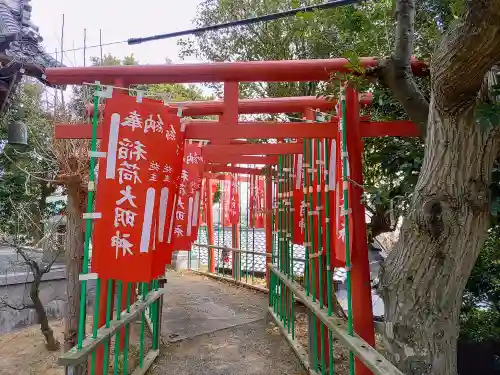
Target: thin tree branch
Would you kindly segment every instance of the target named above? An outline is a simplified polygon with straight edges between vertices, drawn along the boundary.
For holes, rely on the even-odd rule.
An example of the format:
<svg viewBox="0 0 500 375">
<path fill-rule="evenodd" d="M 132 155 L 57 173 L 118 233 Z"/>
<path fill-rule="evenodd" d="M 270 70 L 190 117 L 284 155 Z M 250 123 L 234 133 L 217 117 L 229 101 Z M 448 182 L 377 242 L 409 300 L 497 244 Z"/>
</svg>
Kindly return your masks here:
<svg viewBox="0 0 500 375">
<path fill-rule="evenodd" d="M 27 304 L 29 305 L 24 304 L 21 306 L 17 306 L 10 304 L 5 298 L 1 298 L 3 299 L 0 302 L 0 308 L 4 308 L 6 307 L 12 309 L 12 310 L 21 311 L 28 309 L 34 309 L 36 305 L 32 304 Z"/>
<path fill-rule="evenodd" d="M 21 167 L 15 162 L 10 158 L 6 152 L 3 153 L 3 154 L 16 168 L 33 178 L 37 180 L 54 183 L 61 183 L 60 181 L 56 180 L 42 178 L 37 176 Z"/>
<path fill-rule="evenodd" d="M 426 136 L 428 115 L 429 109 L 429 103 L 416 83 L 411 68 L 411 62 L 413 50 L 415 27 L 415 0 L 397 0 L 396 7 L 396 31 L 395 50 L 393 56 L 380 60 L 378 65 L 372 69 L 367 69 L 367 75 L 376 77 L 381 84 L 389 88 L 405 110 L 408 116 L 416 125 L 420 132 L 420 136 L 423 140 Z"/>
</svg>

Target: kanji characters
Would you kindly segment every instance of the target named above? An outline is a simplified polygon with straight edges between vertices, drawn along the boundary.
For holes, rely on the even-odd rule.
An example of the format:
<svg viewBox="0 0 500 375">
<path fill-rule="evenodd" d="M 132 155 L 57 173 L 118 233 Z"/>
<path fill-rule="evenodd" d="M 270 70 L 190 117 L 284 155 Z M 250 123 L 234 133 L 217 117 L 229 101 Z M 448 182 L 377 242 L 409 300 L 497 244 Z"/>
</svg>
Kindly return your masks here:
<svg viewBox="0 0 500 375">
<path fill-rule="evenodd" d="M 177 203 L 177 205 L 178 209 L 182 209 L 182 210 L 186 209 L 184 207 L 184 201 L 183 203 L 182 199 L 179 199 Z"/>
<path fill-rule="evenodd" d="M 175 129 L 172 124 L 171 126 L 170 124 L 170 129 L 166 130 L 165 133 L 165 138 L 170 141 L 176 141 L 177 137 Z"/>
<path fill-rule="evenodd" d="M 178 238 L 184 235 L 184 232 L 181 226 L 182 225 L 176 225 L 175 230 L 174 228 L 174 233 L 176 236 Z"/>
<path fill-rule="evenodd" d="M 152 114 L 150 114 L 148 118 L 144 121 L 144 133 L 148 133 L 148 131 L 156 132 L 161 133 L 163 132 L 163 121 L 160 115 L 158 113 L 156 116 L 156 120 L 154 119 Z"/>
<path fill-rule="evenodd" d="M 345 224 L 346 223 L 342 222 L 340 224 L 340 230 L 339 228 L 337 238 L 343 242 L 345 243 L 345 237 L 346 233 L 345 228 Z"/>
<path fill-rule="evenodd" d="M 300 231 L 304 231 L 305 227 L 305 222 L 304 218 L 301 218 L 299 222 L 299 228 L 302 230 Z"/>
<path fill-rule="evenodd" d="M 183 182 L 184 182 L 188 181 L 189 177 L 188 172 L 187 170 L 183 169 L 181 173 L 181 177 L 180 177 Z"/>
<path fill-rule="evenodd" d="M 138 173 L 139 167 L 135 164 L 131 164 L 125 161 L 120 164 L 120 168 L 117 169 L 119 177 L 119 183 L 121 184 L 125 181 L 132 181 L 135 185 L 138 181 L 140 183 L 142 182 L 139 177 Z"/>
<path fill-rule="evenodd" d="M 179 187 L 179 192 L 180 196 L 186 196 L 187 192 L 186 194 L 186 188 L 184 184 L 180 184 Z"/>
<path fill-rule="evenodd" d="M 137 162 L 141 160 L 146 160 L 145 156 L 147 153 L 145 149 L 145 145 L 138 141 L 133 142 L 128 139 L 129 138 L 125 138 L 119 142 L 118 155 L 118 160 L 124 160 L 135 161 Z"/>
<path fill-rule="evenodd" d="M 197 154 L 189 153 L 186 157 L 186 164 L 198 164 L 203 162 L 203 157 Z"/>
<path fill-rule="evenodd" d="M 153 161 L 150 164 L 149 170 L 152 171 L 158 171 L 160 170 L 160 166 L 157 162 Z"/>
<path fill-rule="evenodd" d="M 111 238 L 111 246 L 115 248 L 116 255 L 116 259 L 118 259 L 120 249 L 122 252 L 122 256 L 129 254 L 129 255 L 133 255 L 132 249 L 133 245 L 128 239 L 130 236 L 130 234 L 123 234 L 123 236 L 121 236 L 119 231 L 116 231 L 116 235 L 112 237 Z"/>
<path fill-rule="evenodd" d="M 177 210 L 176 213 L 176 219 L 179 220 L 184 220 L 185 214 L 183 211 Z"/>
<path fill-rule="evenodd" d="M 128 184 L 123 191 L 122 189 L 120 192 L 122 196 L 119 200 L 116 201 L 116 204 L 119 205 L 123 204 L 124 202 L 128 202 L 132 207 L 137 208 L 137 206 L 133 200 L 137 198 L 132 193 L 132 187 Z"/>
<path fill-rule="evenodd" d="M 137 111 L 132 111 L 125 119 L 121 124 L 121 126 L 130 127 L 131 127 L 132 131 L 133 131 L 137 128 L 142 128 L 142 122 L 140 114 L 137 113 Z"/>
<path fill-rule="evenodd" d="M 135 212 L 121 208 L 122 207 L 115 207 L 115 211 L 114 226 L 117 227 L 120 225 L 123 226 L 135 227 L 135 218 L 137 215 Z"/>
</svg>

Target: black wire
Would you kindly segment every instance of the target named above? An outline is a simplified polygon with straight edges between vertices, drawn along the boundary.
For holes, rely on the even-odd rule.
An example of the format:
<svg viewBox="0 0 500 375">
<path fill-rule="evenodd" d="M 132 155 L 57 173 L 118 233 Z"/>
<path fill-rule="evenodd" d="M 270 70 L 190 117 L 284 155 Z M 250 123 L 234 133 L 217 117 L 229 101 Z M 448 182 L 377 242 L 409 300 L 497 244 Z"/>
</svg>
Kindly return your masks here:
<svg viewBox="0 0 500 375">
<path fill-rule="evenodd" d="M 176 37 L 201 33 L 208 31 L 212 31 L 237 26 L 247 25 L 261 22 L 275 20 L 295 15 L 302 12 L 311 12 L 315 10 L 323 10 L 361 2 L 362 0 L 332 0 L 321 4 L 303 7 L 256 17 L 249 18 L 241 20 L 227 22 L 225 23 L 207 26 L 169 33 L 139 38 L 131 38 L 126 41 L 130 45 L 140 44 L 140 43 Z"/>
<path fill-rule="evenodd" d="M 91 49 L 101 47 L 108 46 L 125 43 L 128 41 L 126 40 L 122 40 L 124 41 L 118 41 L 100 44 L 96 45 L 92 45 L 83 47 L 79 47 L 75 48 L 67 49 L 63 51 L 56 51 L 48 53 L 51 55 L 54 55 L 58 53 L 64 53 L 69 52 L 78 51 L 86 49 Z"/>
</svg>

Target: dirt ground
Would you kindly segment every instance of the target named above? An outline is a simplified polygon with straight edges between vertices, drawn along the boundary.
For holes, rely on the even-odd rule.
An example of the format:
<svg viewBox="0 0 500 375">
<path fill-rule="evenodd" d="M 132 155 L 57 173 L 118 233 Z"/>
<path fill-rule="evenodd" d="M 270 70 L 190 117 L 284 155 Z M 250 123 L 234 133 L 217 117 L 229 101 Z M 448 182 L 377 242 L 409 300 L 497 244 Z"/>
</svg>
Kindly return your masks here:
<svg viewBox="0 0 500 375">
<path fill-rule="evenodd" d="M 57 365 L 57 358 L 62 352 L 62 350 L 55 352 L 48 352 L 45 347 L 44 339 L 38 326 L 25 328 L 0 336 L 0 374 L 5 375 L 36 375 L 40 374 L 49 375 L 64 375 L 63 368 Z M 64 327 L 62 321 L 54 321 L 51 325 L 59 342 L 63 343 L 63 333 Z"/>
<path fill-rule="evenodd" d="M 57 359 L 63 353 L 62 349 L 52 352 L 46 350 L 44 339 L 40 331 L 38 326 L 30 326 L 4 335 L 0 335 L 0 375 L 64 375 L 64 369 L 57 364 Z M 129 374 L 138 366 L 139 360 L 139 346 L 140 320 L 130 325 L 130 329 L 128 357 Z M 64 340 L 64 326 L 63 319 L 49 322 L 56 338 L 62 345 Z M 111 339 L 110 350 L 109 373 L 113 373 L 115 345 L 116 336 Z M 145 335 L 145 354 L 151 347 L 151 337 L 147 329 Z M 120 375 L 123 371 L 123 351 L 119 356 L 118 366 Z M 91 332 L 92 326 L 92 317 L 88 316 L 86 324 L 87 332 Z"/>
<path fill-rule="evenodd" d="M 167 276 L 168 282 L 164 305 L 161 331 L 163 344 L 158 358 L 148 374 L 161 375 L 173 373 L 177 375 L 227 375 L 231 374 L 246 375 L 268 375 L 273 374 L 305 375 L 306 373 L 285 339 L 281 336 L 267 313 L 267 296 L 258 292 L 220 282 L 201 276 L 168 272 Z M 37 326 L 33 326 L 0 336 L 0 375 L 63 375 L 63 368 L 57 365 L 57 359 L 61 352 L 48 352 L 45 347 L 43 338 Z M 58 340 L 63 343 L 63 321 L 52 321 L 51 325 Z M 131 347 L 130 354 L 131 360 L 136 361 L 135 351 Z M 132 329 L 134 337 L 137 333 L 136 327 Z M 128 365 L 131 370 L 136 367 Z"/>
<path fill-rule="evenodd" d="M 306 375 L 305 371 L 286 341 L 276 330 L 267 312 L 267 295 L 206 277 L 186 273 L 182 274 L 170 272 L 167 275 L 167 287 L 168 293 L 165 297 L 162 324 L 162 335 L 167 341 L 151 371 L 152 375 L 174 374 L 179 375 L 227 375 L 231 374 L 246 375 L 269 375 L 273 374 Z"/>
<path fill-rule="evenodd" d="M 167 293 L 164 298 L 162 325 L 161 330 L 163 344 L 158 358 L 148 374 L 155 375 L 173 374 L 178 375 L 227 375 L 231 374 L 246 375 L 268 375 L 273 374 L 306 375 L 305 371 L 279 330 L 267 312 L 267 295 L 244 287 L 214 280 L 207 277 L 187 273 L 167 272 Z M 33 326 L 0 336 L 0 375 L 63 375 L 63 368 L 57 365 L 57 359 L 61 352 L 48 352 L 45 347 L 43 337 L 37 326 Z M 307 350 L 307 321 L 306 308 L 297 304 L 295 325 L 297 341 Z M 335 374 L 348 375 L 348 352 L 336 341 L 334 347 Z M 137 341 L 139 325 L 131 326 L 131 344 L 129 358 L 129 369 L 133 370 L 137 366 L 138 352 L 133 344 Z M 63 343 L 63 321 L 52 321 L 51 325 L 58 340 Z M 151 341 L 148 336 L 145 345 L 149 348 Z M 114 362 L 110 361 L 110 374 Z M 111 356 L 115 347 L 111 344 Z"/>
</svg>

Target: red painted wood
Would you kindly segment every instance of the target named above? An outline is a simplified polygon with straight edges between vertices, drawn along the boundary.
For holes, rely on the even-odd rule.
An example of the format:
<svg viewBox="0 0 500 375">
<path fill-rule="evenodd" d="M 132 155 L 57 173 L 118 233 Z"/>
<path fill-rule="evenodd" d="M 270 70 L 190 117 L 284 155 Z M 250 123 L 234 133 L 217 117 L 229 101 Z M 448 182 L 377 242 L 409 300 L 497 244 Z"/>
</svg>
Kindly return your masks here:
<svg viewBox="0 0 500 375">
<path fill-rule="evenodd" d="M 195 120 L 187 123 L 186 128 L 186 137 L 189 139 L 197 139 L 210 140 L 224 135 L 227 139 L 234 138 L 250 139 L 255 138 L 283 138 L 287 137 L 294 138 L 314 137 L 319 138 L 329 138 L 334 136 L 336 122 L 318 123 L 311 124 L 299 123 L 261 122 L 241 122 L 236 126 L 225 127 L 225 125 L 215 121 L 213 122 Z M 407 120 L 396 120 L 398 121 L 376 122 L 362 121 L 360 128 L 360 135 L 362 138 L 388 136 L 415 137 L 419 137 L 419 132 L 415 124 Z M 56 139 L 90 139 L 92 135 L 92 124 L 57 124 L 55 128 L 55 135 Z M 101 138 L 101 128 L 97 127 L 97 139 Z"/>
<path fill-rule="evenodd" d="M 208 163 L 217 164 L 215 163 L 222 164 L 251 164 L 249 165 L 255 164 L 272 165 L 278 163 L 278 156 L 267 156 L 263 157 L 259 156 L 216 156 L 218 155 L 212 157 L 204 160 Z"/>
<path fill-rule="evenodd" d="M 292 122 L 288 123 L 271 121 L 253 122 L 241 122 L 237 124 L 231 124 L 215 122 L 203 122 L 194 120 L 188 123 L 186 127 L 186 137 L 192 139 L 210 139 L 221 138 L 232 139 L 236 138 L 251 139 L 286 138 L 330 138 L 335 137 L 335 131 L 337 127 L 337 122 L 317 123 L 310 124 L 306 123 Z"/>
<path fill-rule="evenodd" d="M 230 166 L 212 165 L 206 165 L 205 167 L 205 171 L 215 173 L 236 173 L 241 174 L 258 175 L 262 175 L 263 171 L 259 168 L 254 168 L 234 167 Z"/>
<path fill-rule="evenodd" d="M 375 345 L 370 277 L 365 218 L 365 208 L 362 202 L 363 189 L 362 152 L 360 138 L 359 105 L 357 99 L 357 93 L 353 87 L 347 87 L 346 92 L 346 122 L 347 148 L 349 155 L 350 178 L 355 182 L 351 186 L 349 200 L 349 205 L 352 211 L 352 222 L 349 229 L 351 234 L 350 238 L 352 242 L 351 249 L 351 266 L 352 302 L 354 329 L 357 334 L 371 345 Z M 356 358 L 356 375 L 367 375 L 371 374 L 367 367 Z"/>
<path fill-rule="evenodd" d="M 232 124 L 237 124 L 238 122 L 239 110 L 238 106 L 239 94 L 239 86 L 238 82 L 230 81 L 232 82 L 224 82 L 224 110 L 222 116 L 220 116 L 220 120 L 221 126 L 219 131 L 213 133 L 212 138 L 212 144 L 229 144 L 229 137 L 224 136 L 224 130 L 227 130 L 233 127 Z"/>
<path fill-rule="evenodd" d="M 335 59 L 295 60 L 239 62 L 218 62 L 210 63 L 120 66 L 77 67 L 48 68 L 46 71 L 47 81 L 55 85 L 61 85 L 80 84 L 98 81 L 103 84 L 114 84 L 116 79 L 120 78 L 128 84 L 185 83 L 219 82 L 228 81 L 251 82 L 266 82 L 315 81 L 328 80 L 333 72 L 351 72 L 349 61 L 343 57 Z M 414 74 L 421 75 L 428 75 L 429 71 L 425 63 L 414 60 L 412 66 Z M 377 62 L 375 58 L 367 57 L 360 59 L 360 64 L 365 67 L 375 66 Z"/>
<path fill-rule="evenodd" d="M 204 178 L 207 178 L 220 181 L 225 179 L 226 174 L 222 172 L 218 173 L 206 172 L 204 172 Z M 250 180 L 250 176 L 240 174 L 238 177 L 240 182 L 249 182 Z"/>
<path fill-rule="evenodd" d="M 336 104 L 336 100 L 327 100 L 324 98 L 318 98 L 314 96 L 303 96 L 301 97 L 287 97 L 254 99 L 243 99 L 238 101 L 238 112 L 241 114 L 281 113 L 286 113 L 301 112 L 304 108 L 309 107 L 323 111 L 327 111 L 333 108 Z M 184 116 L 196 116 L 219 115 L 223 114 L 224 110 L 224 102 L 219 100 L 211 101 L 198 101 L 176 102 L 170 104 L 170 111 L 177 113 L 178 107 L 182 107 Z M 364 93 L 361 97 L 361 104 L 364 106 L 372 104 L 372 93 Z M 94 107 L 92 103 L 86 106 L 88 115 L 92 116 Z M 104 107 L 100 104 L 99 111 Z"/>
<path fill-rule="evenodd" d="M 208 159 L 215 156 L 247 155 L 270 155 L 291 154 L 302 153 L 302 143 L 271 144 L 265 144 L 252 144 L 230 145 L 208 145 L 203 148 L 203 156 Z"/>
</svg>

